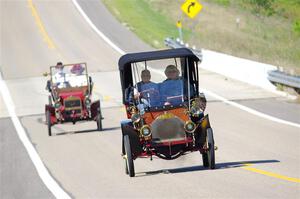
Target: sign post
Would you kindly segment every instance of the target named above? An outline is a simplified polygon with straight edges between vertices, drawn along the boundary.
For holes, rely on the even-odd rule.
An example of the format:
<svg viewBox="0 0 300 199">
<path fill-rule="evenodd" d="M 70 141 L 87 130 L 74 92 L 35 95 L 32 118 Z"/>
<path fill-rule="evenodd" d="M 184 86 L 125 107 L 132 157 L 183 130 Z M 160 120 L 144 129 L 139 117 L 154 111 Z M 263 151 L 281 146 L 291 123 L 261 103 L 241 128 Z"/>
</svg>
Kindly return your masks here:
<svg viewBox="0 0 300 199">
<path fill-rule="evenodd" d="M 176 24 L 177 28 L 178 28 L 180 41 L 183 41 L 183 37 L 182 28 L 182 24 L 180 20 L 178 20 Z"/>
</svg>

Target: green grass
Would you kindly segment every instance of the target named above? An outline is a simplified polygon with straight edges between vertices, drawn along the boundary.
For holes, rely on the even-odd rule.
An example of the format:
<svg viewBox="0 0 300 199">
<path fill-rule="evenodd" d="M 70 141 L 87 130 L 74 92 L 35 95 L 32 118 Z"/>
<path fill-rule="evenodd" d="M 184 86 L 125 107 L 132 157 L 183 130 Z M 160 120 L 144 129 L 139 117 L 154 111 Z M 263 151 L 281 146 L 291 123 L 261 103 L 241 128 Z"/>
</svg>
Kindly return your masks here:
<svg viewBox="0 0 300 199">
<path fill-rule="evenodd" d="M 115 16 L 125 25 L 131 30 L 136 33 L 139 37 L 147 43 L 156 48 L 160 48 L 164 47 L 164 41 L 165 37 L 175 37 L 178 35 L 178 31 L 176 28 L 176 23 L 167 16 L 161 14 L 152 8 L 148 0 L 103 0 L 104 3 Z M 191 31 L 186 29 L 182 29 L 186 39 L 188 39 Z"/>
<path fill-rule="evenodd" d="M 253 8 L 252 0 L 199 0 L 203 6 L 202 10 L 194 20 L 189 19 L 180 9 L 181 4 L 186 0 L 175 1 L 157 0 L 102 0 L 105 4 L 116 17 L 124 24 L 124 23 L 143 40 L 156 48 L 163 48 L 163 39 L 168 36 L 171 37 L 178 37 L 178 32 L 175 25 L 177 20 L 181 20 L 184 28 L 184 37 L 185 41 L 196 46 L 245 58 L 284 67 L 289 70 L 291 68 L 300 74 L 300 34 L 298 33 L 300 21 L 300 0 L 274 0 L 271 8 L 275 11 L 269 16 L 268 12 L 254 13 Z M 240 23 L 237 27 L 236 18 L 240 18 Z"/>
</svg>

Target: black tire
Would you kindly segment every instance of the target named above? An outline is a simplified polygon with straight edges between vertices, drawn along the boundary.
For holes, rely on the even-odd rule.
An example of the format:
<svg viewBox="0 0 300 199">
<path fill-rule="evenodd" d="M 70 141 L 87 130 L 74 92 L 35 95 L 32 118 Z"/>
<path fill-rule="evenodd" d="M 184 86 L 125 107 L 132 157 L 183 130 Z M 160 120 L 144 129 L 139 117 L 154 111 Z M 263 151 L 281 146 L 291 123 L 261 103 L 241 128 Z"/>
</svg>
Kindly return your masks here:
<svg viewBox="0 0 300 199">
<path fill-rule="evenodd" d="M 96 123 L 97 121 L 97 129 L 98 131 L 102 131 L 103 130 L 102 123 L 102 119 L 103 119 L 101 111 L 101 106 L 99 102 L 99 104 L 98 113 Z"/>
<path fill-rule="evenodd" d="M 203 165 L 205 168 L 209 167 L 208 157 L 207 153 L 203 153 L 202 155 Z"/>
<path fill-rule="evenodd" d="M 128 175 L 129 173 L 127 163 L 126 157 L 125 159 L 125 174 Z"/>
<path fill-rule="evenodd" d="M 103 130 L 102 125 L 102 121 L 100 113 L 99 113 L 97 117 L 97 122 L 96 120 L 97 124 L 97 129 L 98 131 L 102 131 Z"/>
<path fill-rule="evenodd" d="M 124 168 L 127 168 L 129 176 L 132 177 L 136 176 L 135 175 L 134 164 L 132 155 L 131 151 L 130 140 L 128 135 L 125 135 L 124 138 L 124 144 L 126 159 L 126 167 Z"/>
<path fill-rule="evenodd" d="M 49 110 L 47 110 L 46 113 L 46 119 L 48 130 L 48 136 L 52 136 L 51 125 L 51 114 Z"/>
<path fill-rule="evenodd" d="M 214 143 L 213 132 L 211 128 L 208 128 L 207 130 L 207 134 L 208 150 L 207 154 L 208 160 L 208 168 L 210 169 L 214 169 L 215 167 L 215 150 Z"/>
</svg>

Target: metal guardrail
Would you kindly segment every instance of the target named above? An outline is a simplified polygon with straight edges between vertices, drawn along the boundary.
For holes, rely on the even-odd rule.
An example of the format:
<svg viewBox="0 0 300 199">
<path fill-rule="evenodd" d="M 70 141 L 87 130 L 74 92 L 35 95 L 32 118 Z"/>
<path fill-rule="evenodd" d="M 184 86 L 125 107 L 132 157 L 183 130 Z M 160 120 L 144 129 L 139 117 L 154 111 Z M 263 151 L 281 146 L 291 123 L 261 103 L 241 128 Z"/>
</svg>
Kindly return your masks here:
<svg viewBox="0 0 300 199">
<path fill-rule="evenodd" d="M 199 58 L 200 62 L 202 62 L 202 58 L 203 58 L 201 49 L 196 49 L 196 48 L 194 45 L 191 49 L 188 44 L 185 44 L 179 39 L 174 40 L 173 38 L 166 38 L 164 41 L 166 46 L 167 46 L 171 48 L 188 48 Z"/>
<path fill-rule="evenodd" d="M 289 87 L 294 88 L 296 92 L 298 92 L 300 95 L 300 76 L 295 76 L 287 74 L 278 70 L 268 71 L 268 80 L 273 83 L 276 84 L 280 84 Z M 191 49 L 188 44 L 185 44 L 179 39 L 174 40 L 173 38 L 166 38 L 164 41 L 166 46 L 170 47 L 171 48 L 189 48 L 202 62 L 203 57 L 201 49 L 197 49 L 193 46 Z"/>
<path fill-rule="evenodd" d="M 294 88 L 298 93 L 300 90 L 300 76 L 295 76 L 289 75 L 283 72 L 276 70 L 272 71 L 269 71 L 268 74 L 268 80 L 273 83 L 281 84 L 286 86 Z"/>
</svg>

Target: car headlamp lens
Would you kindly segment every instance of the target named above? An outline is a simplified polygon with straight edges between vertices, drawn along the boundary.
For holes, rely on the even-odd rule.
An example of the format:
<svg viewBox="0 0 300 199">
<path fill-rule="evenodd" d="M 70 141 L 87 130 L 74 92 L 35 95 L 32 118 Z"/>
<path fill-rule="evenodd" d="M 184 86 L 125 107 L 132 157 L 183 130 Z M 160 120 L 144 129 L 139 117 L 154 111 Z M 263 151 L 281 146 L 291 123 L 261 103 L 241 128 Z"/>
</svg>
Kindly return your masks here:
<svg viewBox="0 0 300 199">
<path fill-rule="evenodd" d="M 149 138 L 151 135 L 151 130 L 149 126 L 148 125 L 144 125 L 140 130 L 141 135 L 146 138 Z"/>
<path fill-rule="evenodd" d="M 150 132 L 150 129 L 146 128 L 144 128 L 142 133 L 143 133 L 144 136 L 149 136 Z"/>
<path fill-rule="evenodd" d="M 193 132 L 194 131 L 196 126 L 195 123 L 191 122 L 193 121 L 190 121 L 186 122 L 185 126 L 184 126 L 186 131 L 189 132 Z"/>
<path fill-rule="evenodd" d="M 88 98 L 85 99 L 85 103 L 88 107 L 91 103 L 91 100 Z"/>
<path fill-rule="evenodd" d="M 61 105 L 60 102 L 55 102 L 54 106 L 56 109 L 60 108 Z"/>
</svg>

